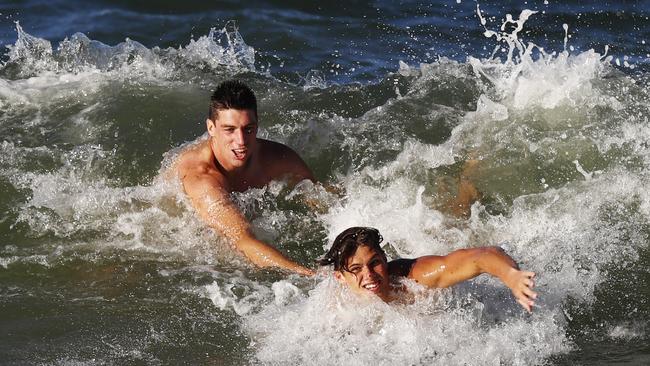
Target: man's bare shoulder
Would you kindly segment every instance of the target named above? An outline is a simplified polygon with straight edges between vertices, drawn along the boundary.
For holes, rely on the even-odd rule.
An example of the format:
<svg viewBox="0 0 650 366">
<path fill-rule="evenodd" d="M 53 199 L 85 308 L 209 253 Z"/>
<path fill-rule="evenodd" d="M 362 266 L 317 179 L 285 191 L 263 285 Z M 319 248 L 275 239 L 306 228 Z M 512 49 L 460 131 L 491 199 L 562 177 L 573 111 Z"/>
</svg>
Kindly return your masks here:
<svg viewBox="0 0 650 366">
<path fill-rule="evenodd" d="M 258 138 L 258 143 L 260 147 L 260 153 L 264 154 L 264 156 L 271 156 L 274 158 L 299 158 L 299 156 L 294 150 L 287 146 L 281 143 L 269 140 Z"/>
<path fill-rule="evenodd" d="M 174 165 L 176 172 L 181 179 L 186 173 L 193 172 L 208 171 L 210 168 L 210 163 L 209 146 L 207 140 L 189 146 L 179 153 L 179 155 Z"/>
<path fill-rule="evenodd" d="M 212 152 L 210 148 L 207 140 L 194 145 L 190 146 L 180 153 L 175 166 L 175 172 L 180 180 L 187 193 L 195 187 L 206 185 L 227 188 L 227 183 L 225 178 L 222 173 L 218 171 L 214 165 Z"/>
<path fill-rule="evenodd" d="M 268 140 L 258 139 L 259 147 L 259 155 L 263 161 L 264 165 L 268 167 L 272 177 L 279 177 L 289 175 L 293 176 L 299 180 L 308 179 L 315 181 L 312 173 L 300 156 L 292 149 L 284 144 Z"/>
</svg>

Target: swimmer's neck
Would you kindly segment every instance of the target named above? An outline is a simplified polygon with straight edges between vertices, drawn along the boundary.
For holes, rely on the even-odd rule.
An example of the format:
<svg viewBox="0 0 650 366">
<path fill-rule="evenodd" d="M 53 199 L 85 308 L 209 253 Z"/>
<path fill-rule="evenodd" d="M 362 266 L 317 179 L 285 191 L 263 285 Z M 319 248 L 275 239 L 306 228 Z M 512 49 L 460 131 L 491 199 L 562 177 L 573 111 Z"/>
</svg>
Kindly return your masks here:
<svg viewBox="0 0 650 366">
<path fill-rule="evenodd" d="M 263 188 L 270 180 L 261 162 L 262 159 L 258 152 L 253 153 L 243 166 L 226 169 L 219 160 L 216 155 L 212 151 L 211 164 L 218 173 L 225 178 L 226 185 L 224 188 L 230 192 L 244 192 L 252 188 Z"/>
</svg>

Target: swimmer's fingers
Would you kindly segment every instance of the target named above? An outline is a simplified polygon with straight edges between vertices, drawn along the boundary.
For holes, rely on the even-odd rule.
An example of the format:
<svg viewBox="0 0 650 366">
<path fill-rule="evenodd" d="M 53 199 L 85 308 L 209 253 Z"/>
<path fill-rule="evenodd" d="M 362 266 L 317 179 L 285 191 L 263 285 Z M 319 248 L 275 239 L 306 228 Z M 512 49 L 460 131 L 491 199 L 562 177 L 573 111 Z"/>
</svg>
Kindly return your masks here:
<svg viewBox="0 0 650 366">
<path fill-rule="evenodd" d="M 521 287 L 521 291 L 528 297 L 532 299 L 534 299 L 538 296 L 536 292 L 531 289 L 533 289 L 535 284 L 533 280 L 529 278 L 524 278 L 521 282 L 522 286 Z"/>
<path fill-rule="evenodd" d="M 536 276 L 534 272 L 523 272 L 523 275 L 526 277 L 523 282 L 526 287 L 521 291 L 530 299 L 533 300 L 537 299 L 538 294 L 533 289 L 535 285 L 535 281 L 532 279 Z"/>
<path fill-rule="evenodd" d="M 534 301 L 537 297 L 537 293 L 532 290 L 534 283 L 533 279 L 535 276 L 535 272 L 522 271 L 518 271 L 516 284 L 512 290 L 513 293 L 518 302 L 529 312 L 532 312 L 532 308 L 534 305 Z"/>
<path fill-rule="evenodd" d="M 537 298 L 537 293 L 529 288 L 527 287 L 523 289 L 522 292 L 526 297 L 533 300 Z"/>
<path fill-rule="evenodd" d="M 532 312 L 532 306 L 535 304 L 531 301 L 524 300 L 520 299 L 517 299 L 518 303 L 526 310 L 530 313 Z"/>
<path fill-rule="evenodd" d="M 528 271 L 520 271 L 522 276 L 526 277 L 527 278 L 531 281 L 533 281 L 533 280 L 536 275 L 534 272 Z"/>
<path fill-rule="evenodd" d="M 534 290 L 533 292 L 532 289 L 535 285 L 534 279 L 535 273 L 533 272 L 529 272 L 519 271 L 518 284 L 517 288 L 519 289 L 529 296 L 535 297 L 530 294 L 534 294 Z"/>
<path fill-rule="evenodd" d="M 533 299 L 536 298 L 537 294 L 529 290 L 531 294 L 527 294 L 526 291 L 518 291 L 514 293 L 517 300 L 517 302 L 519 302 L 529 313 L 532 312 L 532 307 L 533 307 L 535 303 L 534 303 Z"/>
</svg>

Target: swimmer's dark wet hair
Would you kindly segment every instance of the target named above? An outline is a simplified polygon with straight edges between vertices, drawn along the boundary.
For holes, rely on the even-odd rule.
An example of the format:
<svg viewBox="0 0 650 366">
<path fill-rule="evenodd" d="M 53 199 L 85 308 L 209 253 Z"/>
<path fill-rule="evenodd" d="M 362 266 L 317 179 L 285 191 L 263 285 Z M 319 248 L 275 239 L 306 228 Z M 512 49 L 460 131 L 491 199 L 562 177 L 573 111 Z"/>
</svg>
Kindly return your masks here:
<svg viewBox="0 0 650 366">
<path fill-rule="evenodd" d="M 256 118 L 257 116 L 257 103 L 255 95 L 251 89 L 245 84 L 238 80 L 228 80 L 219 84 L 211 96 L 211 100 L 209 112 L 209 118 L 214 121 L 215 121 L 218 116 L 218 111 L 221 110 L 232 109 L 245 110 L 249 109 L 254 111 Z"/>
<path fill-rule="evenodd" d="M 334 265 L 335 271 L 348 271 L 347 264 L 349 258 L 353 256 L 359 246 L 367 246 L 377 251 L 386 261 L 386 256 L 379 244 L 384 240 L 377 229 L 368 227 L 352 227 L 345 230 L 338 235 L 334 241 L 329 251 L 321 258 L 316 261 L 320 266 Z"/>
</svg>

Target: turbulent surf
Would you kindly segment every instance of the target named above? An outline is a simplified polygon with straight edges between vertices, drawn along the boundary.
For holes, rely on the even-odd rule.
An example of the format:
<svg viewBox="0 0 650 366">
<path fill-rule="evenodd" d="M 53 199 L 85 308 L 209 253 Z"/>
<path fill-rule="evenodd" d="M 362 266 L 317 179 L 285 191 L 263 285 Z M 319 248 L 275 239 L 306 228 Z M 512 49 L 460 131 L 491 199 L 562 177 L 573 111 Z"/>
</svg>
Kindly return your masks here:
<svg viewBox="0 0 650 366">
<path fill-rule="evenodd" d="M 35 1 L 0 9 L 6 23 L 0 81 L 0 351 L 5 364 L 343 364 L 573 364 L 642 363 L 648 360 L 650 255 L 650 102 L 646 7 L 614 9 L 530 2 L 525 10 L 462 2 L 395 6 L 381 0 L 376 7 L 357 5 L 290 8 L 280 5 L 261 4 L 253 20 L 234 4 L 215 10 L 191 3 L 182 8 L 94 5 L 70 16 L 98 21 L 96 28 L 58 24 L 44 30 L 34 23 L 52 18 L 36 11 L 46 3 Z M 328 248 L 336 234 L 351 225 L 378 227 L 392 258 L 444 253 L 467 246 L 501 245 L 525 268 L 537 273 L 538 306 L 531 316 L 523 312 L 504 286 L 486 276 L 450 289 L 426 291 L 411 283 L 415 301 L 395 306 L 353 298 L 325 273 L 311 279 L 253 268 L 198 219 L 179 186 L 160 177 L 182 146 L 204 134 L 208 95 L 219 82 L 229 78 L 243 79 L 258 94 L 261 137 L 288 144 L 304 158 L 322 184 L 302 183 L 293 188 L 280 181 L 233 196 L 259 236 L 308 266 Z M 470 177 L 482 196 L 465 219 L 448 214 L 443 207 L 456 192 L 458 178 L 468 160 L 477 161 Z M 589 44 L 587 32 L 602 32 L 602 44 Z M 636 28 L 622 41 L 614 34 L 630 24 Z M 131 24 L 136 15 L 151 28 L 146 31 Z"/>
</svg>

